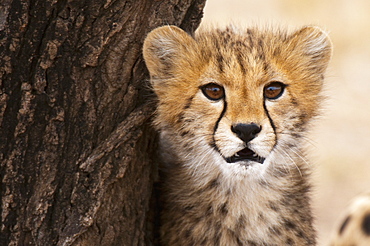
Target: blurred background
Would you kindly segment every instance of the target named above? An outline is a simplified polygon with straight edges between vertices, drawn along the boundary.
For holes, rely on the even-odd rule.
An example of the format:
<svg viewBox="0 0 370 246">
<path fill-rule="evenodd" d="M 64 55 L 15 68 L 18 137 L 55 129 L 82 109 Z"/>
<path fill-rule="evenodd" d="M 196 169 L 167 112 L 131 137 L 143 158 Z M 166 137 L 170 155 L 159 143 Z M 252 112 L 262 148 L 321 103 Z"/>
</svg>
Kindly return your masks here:
<svg viewBox="0 0 370 246">
<path fill-rule="evenodd" d="M 204 17 L 202 25 L 209 23 L 216 23 L 223 26 L 231 22 L 245 26 L 269 24 L 288 27 L 291 31 L 303 25 L 317 25 L 328 31 L 334 46 L 334 53 L 327 74 L 325 94 L 328 98 L 325 104 L 322 116 L 316 123 L 315 127 L 310 136 L 312 142 L 311 147 L 310 160 L 315 168 L 314 181 L 315 185 L 314 196 L 314 207 L 317 219 L 316 224 L 319 234 L 319 245 L 328 245 L 333 229 L 338 229 L 340 220 L 346 207 L 353 197 L 364 192 L 370 191 L 370 32 L 370 0 L 364 0 L 349 1 L 343 0 L 243 0 L 207 0 Z"/>
</svg>

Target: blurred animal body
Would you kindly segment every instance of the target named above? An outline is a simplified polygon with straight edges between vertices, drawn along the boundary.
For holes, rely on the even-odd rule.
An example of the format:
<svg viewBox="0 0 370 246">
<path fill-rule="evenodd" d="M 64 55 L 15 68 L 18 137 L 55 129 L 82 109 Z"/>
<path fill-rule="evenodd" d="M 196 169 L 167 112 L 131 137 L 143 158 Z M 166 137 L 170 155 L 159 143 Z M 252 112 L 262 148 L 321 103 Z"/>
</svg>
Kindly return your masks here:
<svg viewBox="0 0 370 246">
<path fill-rule="evenodd" d="M 342 219 L 340 227 L 334 232 L 332 237 L 331 246 L 370 246 L 370 193 L 368 194 L 358 196 L 351 202 Z"/>
</svg>

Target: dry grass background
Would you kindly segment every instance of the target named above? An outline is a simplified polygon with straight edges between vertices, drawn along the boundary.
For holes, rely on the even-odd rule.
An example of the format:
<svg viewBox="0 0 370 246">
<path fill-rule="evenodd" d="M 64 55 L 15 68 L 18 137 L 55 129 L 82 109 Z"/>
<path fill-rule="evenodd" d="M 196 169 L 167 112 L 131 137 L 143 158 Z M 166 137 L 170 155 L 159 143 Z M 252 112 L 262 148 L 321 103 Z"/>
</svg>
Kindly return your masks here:
<svg viewBox="0 0 370 246">
<path fill-rule="evenodd" d="M 310 160 L 316 168 L 314 177 L 315 187 L 314 207 L 317 219 L 317 228 L 319 232 L 319 245 L 327 245 L 333 228 L 337 228 L 339 219 L 349 201 L 356 195 L 370 190 L 370 136 L 370 1 L 366 0 L 347 1 L 343 0 L 243 0 L 207 0 L 203 24 L 216 23 L 223 25 L 230 22 L 239 23 L 245 26 L 259 24 L 275 24 L 295 28 L 304 25 L 318 25 L 328 31 L 334 45 L 334 54 L 327 74 L 326 95 L 328 96 L 322 118 L 318 121 L 315 128 L 310 137 L 313 143 Z"/>
</svg>

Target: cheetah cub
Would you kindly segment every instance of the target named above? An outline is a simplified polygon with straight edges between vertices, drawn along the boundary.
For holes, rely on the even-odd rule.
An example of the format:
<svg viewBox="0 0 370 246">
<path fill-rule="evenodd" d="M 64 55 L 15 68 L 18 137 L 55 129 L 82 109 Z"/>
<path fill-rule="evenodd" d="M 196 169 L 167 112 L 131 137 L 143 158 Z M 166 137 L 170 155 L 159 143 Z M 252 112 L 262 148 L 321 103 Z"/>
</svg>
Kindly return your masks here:
<svg viewBox="0 0 370 246">
<path fill-rule="evenodd" d="M 198 31 L 193 37 L 175 26 L 164 26 L 156 29 L 149 33 L 144 43 L 143 55 L 151 77 L 151 84 L 158 98 L 158 103 L 155 124 L 160 133 L 160 143 L 163 162 L 161 169 L 163 181 L 161 193 L 163 197 L 163 207 L 160 232 L 162 245 L 316 245 L 309 195 L 309 167 L 303 156 L 302 142 L 309 122 L 317 114 L 325 71 L 331 55 L 331 42 L 323 31 L 315 27 L 305 27 L 291 34 L 281 31 L 231 28 Z"/>
</svg>

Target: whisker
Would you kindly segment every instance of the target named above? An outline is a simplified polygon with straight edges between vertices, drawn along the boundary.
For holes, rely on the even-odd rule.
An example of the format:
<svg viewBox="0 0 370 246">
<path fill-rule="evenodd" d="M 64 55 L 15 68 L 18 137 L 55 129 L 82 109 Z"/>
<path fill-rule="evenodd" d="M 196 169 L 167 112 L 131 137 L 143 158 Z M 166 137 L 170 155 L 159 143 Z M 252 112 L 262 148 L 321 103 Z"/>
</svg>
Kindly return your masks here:
<svg viewBox="0 0 370 246">
<path fill-rule="evenodd" d="M 278 152 L 279 154 L 289 158 L 294 165 L 298 168 L 299 172 L 300 172 L 300 171 L 294 160 L 290 155 L 290 154 L 283 149 L 278 149 Z M 286 171 L 290 172 L 290 169 L 288 168 L 286 168 L 290 165 L 286 163 L 283 163 L 283 167 L 284 167 Z"/>
<path fill-rule="evenodd" d="M 304 154 L 302 153 L 301 152 L 299 148 L 294 147 L 290 147 L 285 140 L 281 140 L 282 143 L 288 147 L 290 151 L 294 153 L 297 157 L 301 159 L 306 165 L 311 166 L 311 165 L 307 160 Z"/>
<path fill-rule="evenodd" d="M 316 147 L 317 143 L 317 142 L 310 138 L 300 132 L 277 132 L 278 135 L 286 135 L 291 136 L 291 137 L 296 139 L 298 137 L 294 137 L 295 134 L 298 134 L 300 139 L 302 139 L 306 141 L 308 143 L 314 147 Z"/>
<path fill-rule="evenodd" d="M 292 162 L 298 171 L 301 177 L 303 176 L 301 171 L 299 167 L 294 160 L 293 162 Z M 289 153 L 288 155 L 290 156 Z M 291 160 L 291 157 L 290 158 Z"/>
</svg>

